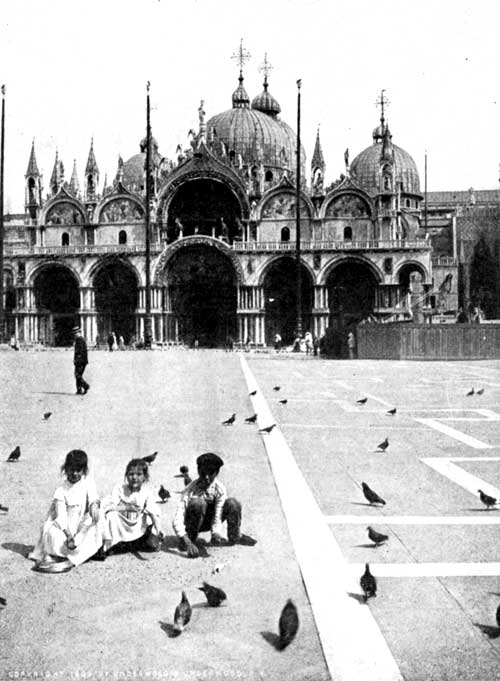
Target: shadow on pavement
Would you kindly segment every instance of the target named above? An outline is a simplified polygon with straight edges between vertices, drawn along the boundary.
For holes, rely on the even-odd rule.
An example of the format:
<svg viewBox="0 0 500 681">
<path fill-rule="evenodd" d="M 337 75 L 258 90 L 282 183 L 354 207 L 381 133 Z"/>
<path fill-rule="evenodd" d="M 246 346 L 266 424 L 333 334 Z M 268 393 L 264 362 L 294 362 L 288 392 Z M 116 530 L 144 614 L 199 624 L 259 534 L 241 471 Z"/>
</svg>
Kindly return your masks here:
<svg viewBox="0 0 500 681">
<path fill-rule="evenodd" d="M 29 553 L 34 549 L 34 545 L 31 544 L 29 545 L 13 542 L 5 542 L 0 546 L 5 549 L 21 555 L 27 559 Z"/>
<path fill-rule="evenodd" d="M 355 600 L 356 600 L 361 604 L 365 604 L 366 602 L 365 596 L 360 594 L 349 592 L 347 592 L 347 595 Z"/>
<path fill-rule="evenodd" d="M 169 638 L 173 638 L 179 636 L 181 632 L 175 629 L 175 627 L 170 623 L 159 621 L 160 627 L 169 637 Z"/>
<path fill-rule="evenodd" d="M 68 392 L 48 391 L 34 391 L 34 394 L 38 394 L 55 395 L 75 395 L 75 392 Z"/>
<path fill-rule="evenodd" d="M 371 543 L 367 544 L 360 544 L 355 546 L 355 548 L 367 548 L 372 549 L 377 548 L 377 544 Z"/>
<path fill-rule="evenodd" d="M 263 638 L 272 646 L 277 650 L 280 650 L 279 641 L 280 643 L 280 637 L 276 634 L 272 632 L 266 631 L 262 631 L 260 632 Z"/>
<path fill-rule="evenodd" d="M 500 637 L 500 627 L 485 625 L 477 623 L 473 623 L 477 627 L 491 639 L 495 639 Z"/>
</svg>

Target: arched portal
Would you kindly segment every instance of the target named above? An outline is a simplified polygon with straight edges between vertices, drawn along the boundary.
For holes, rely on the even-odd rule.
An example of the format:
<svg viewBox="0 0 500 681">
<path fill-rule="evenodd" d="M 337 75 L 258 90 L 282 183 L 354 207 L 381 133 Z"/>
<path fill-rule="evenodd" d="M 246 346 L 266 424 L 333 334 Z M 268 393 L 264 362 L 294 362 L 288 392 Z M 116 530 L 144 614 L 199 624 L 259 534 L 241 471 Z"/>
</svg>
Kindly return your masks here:
<svg viewBox="0 0 500 681">
<path fill-rule="evenodd" d="M 114 331 L 117 337 L 122 336 L 127 345 L 136 332 L 136 312 L 138 296 L 138 284 L 136 275 L 126 264 L 118 260 L 111 260 L 101 266 L 95 275 L 93 281 L 95 293 L 95 306 L 98 314 L 97 319 L 97 333 L 104 342 L 110 332 Z"/>
<path fill-rule="evenodd" d="M 169 264 L 167 275 L 172 313 L 178 325 L 177 335 L 184 343 L 192 345 L 196 339 L 200 346 L 211 347 L 225 345 L 229 337 L 236 338 L 237 279 L 235 270 L 228 257 L 215 248 L 201 244 L 195 244 L 181 249 L 175 254 Z"/>
<path fill-rule="evenodd" d="M 242 217 L 242 212 L 237 198 L 227 186 L 219 182 L 209 179 L 196 179 L 181 185 L 172 199 L 168 209 L 167 238 L 170 243 L 181 236 L 190 236 L 196 234 L 219 237 L 231 244 L 240 234 L 240 221 Z"/>
<path fill-rule="evenodd" d="M 297 267 L 295 259 L 284 257 L 277 260 L 270 265 L 264 278 L 265 312 L 265 329 L 267 342 L 271 343 L 275 334 L 279 332 L 285 344 L 292 344 L 296 336 L 297 328 Z M 311 330 L 311 315 L 313 299 L 313 286 L 310 274 L 305 266 L 301 264 L 301 289 L 302 331 Z"/>
<path fill-rule="evenodd" d="M 330 312 L 330 327 L 336 330 L 341 330 L 353 324 L 357 324 L 373 312 L 376 300 L 377 281 L 374 275 L 367 265 L 356 262 L 343 262 L 332 270 L 327 279 L 327 284 Z"/>
<path fill-rule="evenodd" d="M 40 340 L 56 346 L 70 346 L 73 341 L 72 327 L 78 322 L 78 312 L 80 305 L 78 282 L 74 276 L 66 267 L 59 265 L 53 265 L 43 269 L 35 278 L 33 286 L 36 306 L 39 314 L 40 334 Z"/>
</svg>

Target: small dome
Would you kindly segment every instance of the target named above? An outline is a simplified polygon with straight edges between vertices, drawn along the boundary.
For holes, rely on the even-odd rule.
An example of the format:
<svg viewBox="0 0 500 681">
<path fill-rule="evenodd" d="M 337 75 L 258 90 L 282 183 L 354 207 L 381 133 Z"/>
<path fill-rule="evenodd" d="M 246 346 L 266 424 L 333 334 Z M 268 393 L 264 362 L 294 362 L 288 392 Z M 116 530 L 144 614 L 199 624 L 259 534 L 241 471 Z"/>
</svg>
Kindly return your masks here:
<svg viewBox="0 0 500 681">
<path fill-rule="evenodd" d="M 248 108 L 250 103 L 250 99 L 243 85 L 243 76 L 240 71 L 239 84 L 232 96 L 232 102 L 233 108 Z"/>
<path fill-rule="evenodd" d="M 141 152 L 133 156 L 123 163 L 123 185 L 129 190 L 133 192 L 141 192 L 144 187 L 144 183 L 146 159 L 147 138 L 146 137 L 141 140 L 140 145 Z M 151 163 L 153 168 L 157 168 L 161 160 L 161 156 L 158 151 L 158 144 L 153 136 L 151 139 L 152 156 Z"/>
<path fill-rule="evenodd" d="M 270 116 L 275 117 L 281 112 L 281 108 L 278 102 L 268 91 L 268 85 L 266 80 L 264 83 L 264 88 L 263 92 L 252 100 L 251 108 L 262 112 Z"/>
</svg>

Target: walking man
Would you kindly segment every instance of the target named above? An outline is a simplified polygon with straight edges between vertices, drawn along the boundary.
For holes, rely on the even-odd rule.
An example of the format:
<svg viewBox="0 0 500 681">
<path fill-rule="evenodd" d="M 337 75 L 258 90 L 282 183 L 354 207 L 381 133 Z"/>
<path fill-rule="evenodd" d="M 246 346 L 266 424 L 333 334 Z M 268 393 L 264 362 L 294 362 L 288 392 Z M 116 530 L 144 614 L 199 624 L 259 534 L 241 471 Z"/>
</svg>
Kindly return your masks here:
<svg viewBox="0 0 500 681">
<path fill-rule="evenodd" d="M 86 342 L 81 333 L 81 330 L 78 326 L 73 328 L 73 333 L 75 337 L 74 348 L 74 368 L 76 383 L 76 394 L 86 394 L 91 386 L 83 379 L 84 371 L 88 363 L 87 346 Z"/>
</svg>

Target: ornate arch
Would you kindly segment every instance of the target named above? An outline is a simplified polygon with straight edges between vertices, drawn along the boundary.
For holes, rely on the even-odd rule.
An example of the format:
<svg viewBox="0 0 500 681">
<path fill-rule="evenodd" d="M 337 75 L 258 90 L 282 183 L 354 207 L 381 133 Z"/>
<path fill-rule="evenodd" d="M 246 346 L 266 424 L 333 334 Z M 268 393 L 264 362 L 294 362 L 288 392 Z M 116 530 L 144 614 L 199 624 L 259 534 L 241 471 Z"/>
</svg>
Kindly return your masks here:
<svg viewBox="0 0 500 681">
<path fill-rule="evenodd" d="M 283 218 L 289 220 L 295 216 L 295 208 L 296 194 L 293 187 L 287 187 L 279 186 L 271 189 L 264 194 L 257 208 L 256 217 L 258 221 L 268 218 L 273 219 L 278 219 Z M 301 191 L 300 195 L 301 211 L 301 217 L 311 219 L 314 214 L 314 207 L 309 197 Z M 291 197 L 290 201 L 286 202 L 285 197 Z"/>
<path fill-rule="evenodd" d="M 325 219 L 337 217 L 337 216 L 328 215 L 329 209 L 337 202 L 350 197 L 354 198 L 363 205 L 366 206 L 366 215 L 352 215 L 349 217 L 356 217 L 360 218 L 371 219 L 373 214 L 373 206 L 369 197 L 363 192 L 354 188 L 347 188 L 340 191 L 333 192 L 327 196 L 320 210 L 320 218 Z M 353 208 L 359 208 L 359 204 L 354 204 Z M 344 215 L 339 215 L 338 217 L 344 217 L 348 214 Z"/>
<path fill-rule="evenodd" d="M 282 253 L 277 253 L 264 262 L 258 269 L 256 274 L 257 284 L 259 286 L 263 286 L 267 272 L 272 265 L 276 262 L 283 259 L 290 260 L 295 263 L 296 262 L 294 256 L 289 255 L 285 255 Z M 314 271 L 306 261 L 301 258 L 301 264 L 308 272 L 311 278 L 311 282 L 313 286 L 317 284 Z"/>
<path fill-rule="evenodd" d="M 234 251 L 228 247 L 228 245 L 218 239 L 212 237 L 196 235 L 185 237 L 165 247 L 155 263 L 153 270 L 153 285 L 160 286 L 164 284 L 164 273 L 172 259 L 182 249 L 197 245 L 201 245 L 214 248 L 227 257 L 230 261 L 236 273 L 238 284 L 243 284 L 245 279 L 243 269 L 240 261 Z"/>
<path fill-rule="evenodd" d="M 66 269 L 74 278 L 79 288 L 82 286 L 82 280 L 77 271 L 76 271 L 65 262 L 59 259 L 52 258 L 49 260 L 45 260 L 36 265 L 33 270 L 30 271 L 29 275 L 26 279 L 28 286 L 34 287 L 35 278 L 43 271 L 55 267 Z"/>
<path fill-rule="evenodd" d="M 84 207 L 79 201 L 63 189 L 43 207 L 40 220 L 40 224 L 47 225 L 47 221 L 55 220 L 54 225 L 68 226 L 73 225 L 85 225 L 88 221 Z M 69 216 L 70 212 L 73 221 L 63 221 L 65 216 Z"/>
<path fill-rule="evenodd" d="M 105 224 L 125 224 L 131 222 L 143 221 L 145 216 L 144 204 L 140 199 L 128 192 L 120 192 L 107 195 L 97 208 L 96 213 L 96 224 Z M 125 204 L 134 205 L 138 215 L 131 215 L 125 209 Z M 118 209 L 115 215 L 111 214 L 112 204 L 117 204 Z"/>
<path fill-rule="evenodd" d="M 136 278 L 137 284 L 139 287 L 141 284 L 141 277 L 137 269 L 127 257 L 113 253 L 105 255 L 94 263 L 88 271 L 88 280 L 91 281 L 95 277 L 99 270 L 107 265 L 116 263 L 124 265 L 128 269 L 133 272 Z"/>
<path fill-rule="evenodd" d="M 428 284 L 430 279 L 428 269 L 420 262 L 416 260 L 410 259 L 411 260 L 406 260 L 398 264 L 397 268 L 394 271 L 393 277 L 399 281 L 401 271 L 405 268 L 410 267 L 420 272 L 424 279 L 423 283 Z"/>
<path fill-rule="evenodd" d="M 325 286 L 332 271 L 338 266 L 350 262 L 366 266 L 369 271 L 375 278 L 378 284 L 383 282 L 383 274 L 379 267 L 369 259 L 361 256 L 351 254 L 349 255 L 339 254 L 339 255 L 328 261 L 318 274 L 317 279 L 317 284 Z"/>
</svg>

